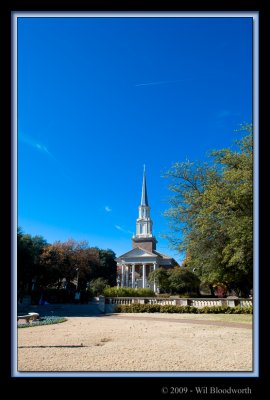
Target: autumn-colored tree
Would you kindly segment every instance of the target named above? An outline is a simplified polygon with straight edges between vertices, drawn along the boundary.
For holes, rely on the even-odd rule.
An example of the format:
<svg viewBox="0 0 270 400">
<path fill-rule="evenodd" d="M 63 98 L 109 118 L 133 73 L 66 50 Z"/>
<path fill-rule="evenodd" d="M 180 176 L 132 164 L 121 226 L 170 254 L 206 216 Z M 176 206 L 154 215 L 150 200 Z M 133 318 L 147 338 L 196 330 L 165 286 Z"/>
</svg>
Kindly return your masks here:
<svg viewBox="0 0 270 400">
<path fill-rule="evenodd" d="M 35 289 L 38 293 L 41 289 L 50 288 L 61 288 L 84 290 L 92 280 L 100 278 L 107 281 L 109 285 L 115 286 L 116 282 L 116 270 L 115 253 L 111 250 L 103 250 L 96 247 L 89 247 L 87 241 L 78 241 L 71 239 L 64 242 L 57 241 L 52 244 L 48 244 L 42 236 L 33 236 L 26 234 L 19 228 L 17 236 L 18 238 L 17 250 L 18 258 L 18 288 L 20 296 L 26 293 L 30 293 Z"/>
<path fill-rule="evenodd" d="M 111 250 L 102 250 L 96 247 L 88 247 L 88 243 L 84 241 L 80 242 L 76 241 L 72 238 L 64 242 L 57 242 L 45 248 L 41 258 L 41 263 L 43 270 L 44 286 L 54 286 L 61 287 L 64 277 L 67 284 L 74 282 L 77 289 L 81 290 L 86 288 L 88 282 L 98 278 L 102 278 L 108 281 L 109 285 L 115 285 L 116 277 L 116 270 L 115 253 Z"/>
<path fill-rule="evenodd" d="M 46 247 L 41 256 L 41 266 L 43 273 L 42 277 L 43 281 L 42 282 L 43 286 L 56 286 L 60 288 L 65 277 L 67 284 L 75 280 L 77 288 L 90 278 L 92 269 L 99 263 L 99 254 L 97 248 L 87 248 L 88 245 L 86 241 L 78 242 L 73 239 L 62 242 L 58 241 Z"/>
</svg>

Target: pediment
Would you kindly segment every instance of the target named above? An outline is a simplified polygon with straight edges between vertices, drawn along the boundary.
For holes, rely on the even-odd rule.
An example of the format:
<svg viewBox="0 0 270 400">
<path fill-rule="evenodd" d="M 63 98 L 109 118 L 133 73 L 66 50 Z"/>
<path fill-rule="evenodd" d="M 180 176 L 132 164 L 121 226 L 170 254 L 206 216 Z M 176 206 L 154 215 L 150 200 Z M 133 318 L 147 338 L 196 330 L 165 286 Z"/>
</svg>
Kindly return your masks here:
<svg viewBox="0 0 270 400">
<path fill-rule="evenodd" d="M 157 255 L 151 252 L 145 250 L 141 248 L 137 247 L 126 253 L 118 257 L 118 259 L 122 259 L 135 258 L 139 257 L 140 258 L 148 258 L 146 257 L 153 258 L 153 257 L 157 258 Z"/>
</svg>

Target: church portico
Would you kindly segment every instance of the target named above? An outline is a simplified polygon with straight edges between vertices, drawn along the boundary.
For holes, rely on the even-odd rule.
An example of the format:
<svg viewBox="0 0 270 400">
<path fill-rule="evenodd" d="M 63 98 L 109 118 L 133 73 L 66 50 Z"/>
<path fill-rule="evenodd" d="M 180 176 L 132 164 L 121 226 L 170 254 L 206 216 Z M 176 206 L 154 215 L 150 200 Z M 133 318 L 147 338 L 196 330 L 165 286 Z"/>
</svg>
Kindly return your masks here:
<svg viewBox="0 0 270 400">
<path fill-rule="evenodd" d="M 149 273 L 156 270 L 158 264 L 156 261 L 152 262 L 147 261 L 143 262 L 139 261 L 137 262 L 123 262 L 117 263 L 117 269 L 118 281 L 121 285 L 121 287 L 142 288 L 147 288 L 149 287 L 156 291 L 156 285 L 150 284 L 148 280 Z"/>
<path fill-rule="evenodd" d="M 177 264 L 174 259 L 161 253 L 156 250 L 157 241 L 152 232 L 153 223 L 150 214 L 150 208 L 148 203 L 148 199 L 146 183 L 146 174 L 144 169 L 142 188 L 141 200 L 139 208 L 138 217 L 136 221 L 136 235 L 133 235 L 132 240 L 132 250 L 122 255 L 116 259 L 117 265 L 117 279 L 118 283 L 121 287 L 140 288 L 150 288 L 156 292 L 158 289 L 157 285 L 148 282 L 148 277 L 151 272 L 161 267 L 166 268 L 172 268 Z"/>
</svg>

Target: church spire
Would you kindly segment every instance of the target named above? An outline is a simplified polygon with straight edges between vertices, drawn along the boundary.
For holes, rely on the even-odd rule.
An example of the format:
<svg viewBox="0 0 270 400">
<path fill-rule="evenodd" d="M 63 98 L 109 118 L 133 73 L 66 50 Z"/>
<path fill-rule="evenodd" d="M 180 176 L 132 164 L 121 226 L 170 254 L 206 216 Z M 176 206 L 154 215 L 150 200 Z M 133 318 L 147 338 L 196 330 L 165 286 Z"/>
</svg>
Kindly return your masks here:
<svg viewBox="0 0 270 400">
<path fill-rule="evenodd" d="M 144 166 L 143 180 L 142 187 L 141 204 L 139 205 L 144 206 L 149 206 L 148 201 L 147 191 L 146 182 L 146 175 L 145 164 Z"/>
<path fill-rule="evenodd" d="M 150 217 L 150 208 L 148 202 L 147 190 L 146 183 L 146 176 L 145 165 L 144 167 L 143 178 L 142 187 L 141 202 L 139 206 L 139 215 L 136 224 L 136 237 L 152 237 L 152 221 Z"/>
<path fill-rule="evenodd" d="M 139 213 L 138 217 L 136 221 L 136 234 L 132 237 L 133 248 L 139 247 L 151 252 L 156 249 L 156 245 L 157 241 L 153 235 L 152 230 L 153 223 L 150 216 L 150 209 L 148 201 L 146 181 L 146 177 L 145 164 L 144 166 L 142 187 L 141 200 L 139 207 Z"/>
</svg>

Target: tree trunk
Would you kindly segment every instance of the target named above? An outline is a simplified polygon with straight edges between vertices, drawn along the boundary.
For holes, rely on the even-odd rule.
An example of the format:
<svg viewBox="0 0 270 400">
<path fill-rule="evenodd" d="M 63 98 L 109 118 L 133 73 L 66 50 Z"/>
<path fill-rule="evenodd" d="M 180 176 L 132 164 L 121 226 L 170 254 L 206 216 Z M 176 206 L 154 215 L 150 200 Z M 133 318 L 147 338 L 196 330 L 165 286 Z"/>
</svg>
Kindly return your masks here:
<svg viewBox="0 0 270 400">
<path fill-rule="evenodd" d="M 215 292 L 213 286 L 211 285 L 209 285 L 210 293 L 211 291 L 211 296 L 215 297 L 213 296 L 215 296 Z"/>
</svg>

